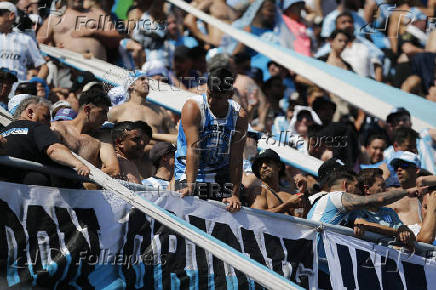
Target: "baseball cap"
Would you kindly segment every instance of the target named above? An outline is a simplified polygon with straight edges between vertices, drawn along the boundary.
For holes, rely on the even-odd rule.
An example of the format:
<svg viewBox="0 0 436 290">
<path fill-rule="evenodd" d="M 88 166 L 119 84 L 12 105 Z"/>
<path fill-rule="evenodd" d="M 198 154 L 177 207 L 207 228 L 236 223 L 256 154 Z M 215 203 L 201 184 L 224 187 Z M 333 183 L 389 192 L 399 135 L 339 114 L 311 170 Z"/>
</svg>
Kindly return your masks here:
<svg viewBox="0 0 436 290">
<path fill-rule="evenodd" d="M 284 0 L 283 3 L 283 10 L 289 9 L 288 8 L 292 5 L 293 5 L 297 3 L 303 2 L 304 4 L 304 1 L 302 0 Z"/>
<path fill-rule="evenodd" d="M 9 11 L 14 13 L 16 17 L 18 16 L 17 11 L 17 9 L 13 3 L 7 2 L 0 2 L 0 10 L 9 10 Z"/>
<path fill-rule="evenodd" d="M 388 163 L 394 170 L 402 165 L 405 166 L 404 163 L 411 165 L 412 165 L 417 168 L 421 168 L 421 163 L 419 158 L 415 153 L 408 151 L 397 151 L 392 154 L 392 155 L 388 162 Z"/>
<path fill-rule="evenodd" d="M 136 81 L 137 80 L 142 77 L 145 76 L 147 77 L 147 75 L 145 71 L 134 71 L 133 73 L 132 71 L 126 81 L 124 89 L 127 91 Z"/>
<path fill-rule="evenodd" d="M 71 108 L 71 104 L 68 101 L 64 100 L 60 100 L 58 101 L 51 106 L 51 111 L 55 111 L 60 107 L 66 107 Z"/>
<path fill-rule="evenodd" d="M 396 107 L 389 113 L 386 120 L 387 120 L 387 123 L 392 123 L 394 117 L 395 117 L 399 115 L 406 114 L 410 117 L 410 112 L 403 107 Z"/>
<path fill-rule="evenodd" d="M 94 81 L 90 82 L 89 82 L 83 86 L 82 92 L 84 92 L 90 90 L 92 88 L 97 87 L 103 90 L 104 90 L 104 86 L 103 83 Z"/>
<path fill-rule="evenodd" d="M 260 168 L 264 160 L 272 160 L 280 164 L 280 175 L 285 172 L 284 171 L 284 165 L 279 156 L 278 153 L 271 149 L 267 149 L 258 153 L 255 157 L 253 161 L 252 167 L 252 171 L 253 171 L 256 177 L 260 179 Z"/>
<path fill-rule="evenodd" d="M 150 158 L 153 164 L 157 167 L 159 164 L 161 158 L 167 154 L 176 151 L 176 149 L 174 145 L 168 142 L 159 142 L 153 146 L 150 152 Z"/>
<path fill-rule="evenodd" d="M 56 113 L 53 119 L 55 121 L 73 120 L 77 115 L 77 113 L 73 110 L 70 108 L 60 108 Z"/>
<path fill-rule="evenodd" d="M 27 94 L 19 94 L 14 96 L 9 100 L 8 105 L 8 111 L 13 115 L 18 107 L 22 101 L 28 98 L 33 97 L 33 95 Z"/>
<path fill-rule="evenodd" d="M 322 188 L 328 180 L 328 179 L 333 173 L 347 170 L 347 168 L 343 162 L 339 159 L 335 158 L 331 158 L 323 163 L 319 168 L 318 171 L 318 182 L 320 187 Z"/>
</svg>

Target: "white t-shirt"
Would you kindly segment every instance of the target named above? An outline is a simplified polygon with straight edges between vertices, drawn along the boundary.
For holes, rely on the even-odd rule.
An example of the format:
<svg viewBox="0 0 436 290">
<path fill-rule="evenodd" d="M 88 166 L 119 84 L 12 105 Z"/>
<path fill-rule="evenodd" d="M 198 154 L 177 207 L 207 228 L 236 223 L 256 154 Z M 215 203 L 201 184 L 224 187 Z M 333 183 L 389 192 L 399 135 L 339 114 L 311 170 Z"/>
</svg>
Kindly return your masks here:
<svg viewBox="0 0 436 290">
<path fill-rule="evenodd" d="M 421 229 L 421 225 L 417 224 L 412 224 L 414 225 L 410 225 L 406 226 L 416 235 L 414 236 L 417 236 Z"/>
<path fill-rule="evenodd" d="M 20 82 L 26 80 L 27 65 L 30 63 L 37 67 L 45 63 L 45 61 L 40 53 L 36 43 L 31 37 L 23 33 L 14 31 L 7 34 L 3 33 L 0 33 L 0 67 L 4 67 L 10 70 L 17 72 L 17 77 Z"/>
</svg>

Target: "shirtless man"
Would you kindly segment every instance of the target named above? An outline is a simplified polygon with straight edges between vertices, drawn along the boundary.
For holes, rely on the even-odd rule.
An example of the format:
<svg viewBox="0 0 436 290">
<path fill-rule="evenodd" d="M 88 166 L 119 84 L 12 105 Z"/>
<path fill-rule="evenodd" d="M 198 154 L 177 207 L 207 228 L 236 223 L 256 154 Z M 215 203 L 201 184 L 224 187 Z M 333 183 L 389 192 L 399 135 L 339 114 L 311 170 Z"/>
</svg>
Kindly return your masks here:
<svg viewBox="0 0 436 290">
<path fill-rule="evenodd" d="M 115 149 L 120 167 L 120 173 L 121 179 L 134 183 L 141 184 L 141 175 L 134 161 L 142 160 L 145 154 L 144 149 L 151 139 L 151 128 L 144 121 L 131 122 L 128 121 L 124 122 L 116 123 L 112 131 L 112 138 L 115 145 Z"/>
<path fill-rule="evenodd" d="M 226 1 L 222 0 L 213 1 L 211 0 L 203 0 L 193 4 L 198 9 L 206 13 L 208 13 L 215 18 L 220 20 L 229 24 L 236 18 L 236 14 L 234 12 L 231 8 L 227 6 Z M 221 39 L 224 34 L 221 30 L 211 25 L 208 26 L 208 34 L 206 35 L 201 32 L 197 25 L 197 20 L 195 16 L 191 14 L 187 14 L 185 18 L 185 24 L 188 28 L 192 32 L 194 36 L 200 39 L 206 43 L 218 47 L 221 43 Z"/>
<path fill-rule="evenodd" d="M 416 154 L 409 151 L 398 151 L 393 154 L 391 159 L 388 161 L 398 176 L 399 181 L 402 188 L 407 190 L 416 186 L 417 173 L 420 168 L 420 162 L 418 157 Z M 420 224 L 421 220 L 419 214 L 419 209 L 418 198 L 406 196 L 401 199 L 387 206 L 388 207 L 394 209 L 403 223 L 406 225 Z"/>
<path fill-rule="evenodd" d="M 95 166 L 102 169 L 102 171 L 114 177 L 118 176 L 120 172 L 118 163 L 111 140 L 105 140 L 101 141 L 95 138 L 90 135 L 104 123 L 107 119 L 107 114 L 108 108 L 111 104 L 110 100 L 105 93 L 105 92 L 99 89 L 90 89 L 82 94 L 79 101 L 80 108 L 77 117 L 71 121 L 51 122 L 51 129 L 58 133 L 61 140 L 71 150 L 84 158 Z"/>
<path fill-rule="evenodd" d="M 144 74 L 140 74 L 135 77 L 132 83 L 128 88 L 129 98 L 127 102 L 117 106 L 114 106 L 109 112 L 108 117 L 109 121 L 113 123 L 127 121 L 144 121 L 152 127 L 154 133 L 165 134 L 177 132 L 172 120 L 171 116 L 166 110 L 159 106 L 151 103 L 147 101 L 147 96 L 149 92 L 149 86 L 148 79 Z"/>
<path fill-rule="evenodd" d="M 92 54 L 95 58 L 106 60 L 106 48 L 117 48 L 122 37 L 114 27 L 110 17 L 101 9 L 92 8 L 88 9 L 83 9 L 83 0 L 68 0 L 67 9 L 63 15 L 51 14 L 44 22 L 37 35 L 38 42 L 61 48 L 65 48 L 78 53 L 87 54 Z"/>
<path fill-rule="evenodd" d="M 292 195 L 288 192 L 280 191 L 279 180 L 279 174 L 283 169 L 283 165 L 278 154 L 274 150 L 268 149 L 257 155 L 253 163 L 252 169 L 256 176 L 258 178 L 262 180 L 262 186 L 260 195 L 257 195 L 252 207 L 253 208 L 266 210 L 275 213 L 291 214 L 291 209 L 302 207 L 304 202 L 304 196 L 299 194 Z"/>
</svg>

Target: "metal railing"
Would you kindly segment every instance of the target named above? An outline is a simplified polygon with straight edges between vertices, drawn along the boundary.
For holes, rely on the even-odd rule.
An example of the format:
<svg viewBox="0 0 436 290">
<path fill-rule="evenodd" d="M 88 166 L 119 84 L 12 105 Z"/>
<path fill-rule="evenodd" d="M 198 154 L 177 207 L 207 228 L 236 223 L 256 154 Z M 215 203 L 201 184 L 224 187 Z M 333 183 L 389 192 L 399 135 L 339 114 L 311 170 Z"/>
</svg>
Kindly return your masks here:
<svg viewBox="0 0 436 290">
<path fill-rule="evenodd" d="M 92 182 L 90 179 L 80 176 L 72 169 L 65 167 L 55 167 L 44 165 L 39 163 L 21 159 L 8 156 L 0 156 L 0 164 L 5 166 L 28 170 L 36 171 L 55 176 L 86 182 Z M 351 229 L 343 226 L 327 224 L 282 214 L 273 213 L 262 210 L 248 208 L 244 207 L 243 211 L 251 212 L 257 215 L 272 217 L 278 219 L 283 219 L 293 223 L 316 229 L 318 231 L 328 230 L 346 236 L 354 236 L 354 231 Z M 436 258 L 436 247 L 425 243 L 416 243 L 415 253 L 421 256 L 429 258 Z M 366 231 L 362 239 L 378 244 L 389 245 L 393 240 L 392 238 Z M 155 190 L 150 190 L 150 187 L 138 184 L 130 183 L 124 180 L 116 180 L 133 191 L 157 191 Z M 224 203 L 210 200 L 209 202 L 211 202 L 220 207 L 227 207 Z M 168 193 L 179 194 L 175 192 L 165 192 Z"/>
</svg>

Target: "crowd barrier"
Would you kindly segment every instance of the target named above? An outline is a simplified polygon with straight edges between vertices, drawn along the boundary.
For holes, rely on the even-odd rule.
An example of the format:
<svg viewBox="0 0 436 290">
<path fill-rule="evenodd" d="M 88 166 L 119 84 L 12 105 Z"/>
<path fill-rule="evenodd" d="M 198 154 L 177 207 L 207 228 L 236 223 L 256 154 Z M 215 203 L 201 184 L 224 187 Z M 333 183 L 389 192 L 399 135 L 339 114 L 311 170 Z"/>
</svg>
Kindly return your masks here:
<svg viewBox="0 0 436 290">
<path fill-rule="evenodd" d="M 67 168 L 52 167 L 35 162 L 7 156 L 0 156 L 0 165 L 17 168 L 25 170 L 32 170 L 56 176 L 80 181 L 93 182 L 89 179 L 78 175 L 74 170 Z M 314 221 L 303 219 L 292 219 L 292 222 L 298 224 L 319 230 L 322 229 L 326 229 L 339 234 L 347 236 L 354 236 L 353 230 L 349 228 L 341 226 L 326 224 Z M 145 192 L 157 194 L 165 194 L 165 192 L 158 189 L 150 190 L 150 187 L 138 184 L 128 182 L 124 180 L 115 180 L 132 191 L 139 192 Z M 387 244 L 393 240 L 393 239 L 374 233 L 366 232 L 363 239 L 374 243 Z M 280 219 L 289 220 L 289 216 L 278 214 L 274 214 L 267 211 L 245 208 L 246 211 L 255 211 L 257 215 L 268 217 L 272 217 Z M 421 254 L 431 252 L 436 252 L 436 247 L 423 243 L 417 243 L 416 253 Z M 218 207 L 225 208 L 226 204 L 219 202 L 209 200 Z"/>
</svg>

